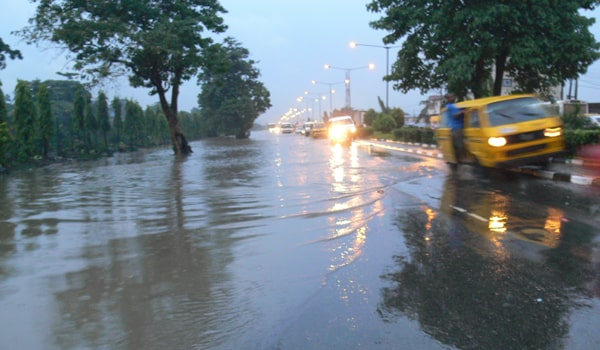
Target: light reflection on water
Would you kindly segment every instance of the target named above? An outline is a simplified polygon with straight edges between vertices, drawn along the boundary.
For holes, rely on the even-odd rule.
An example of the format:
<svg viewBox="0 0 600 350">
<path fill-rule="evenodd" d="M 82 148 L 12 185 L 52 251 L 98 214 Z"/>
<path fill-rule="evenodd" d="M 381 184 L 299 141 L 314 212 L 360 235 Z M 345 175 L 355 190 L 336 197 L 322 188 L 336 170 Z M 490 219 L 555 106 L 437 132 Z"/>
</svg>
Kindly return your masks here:
<svg viewBox="0 0 600 350">
<path fill-rule="evenodd" d="M 209 140 L 193 144 L 194 154 L 186 159 L 176 159 L 169 148 L 126 154 L 91 162 L 59 164 L 0 178 L 0 306 L 3 310 L 0 320 L 0 340 L 17 348 L 197 348 L 242 345 L 279 321 L 309 293 L 327 280 L 330 272 L 352 263 L 360 256 L 368 238 L 370 221 L 383 213 L 382 196 L 395 179 L 386 175 L 384 159 L 363 156 L 356 147 L 334 148 L 325 140 L 314 140 L 297 135 L 277 135 L 258 133 L 250 140 Z M 46 315 L 32 324 L 36 314 Z"/>
</svg>

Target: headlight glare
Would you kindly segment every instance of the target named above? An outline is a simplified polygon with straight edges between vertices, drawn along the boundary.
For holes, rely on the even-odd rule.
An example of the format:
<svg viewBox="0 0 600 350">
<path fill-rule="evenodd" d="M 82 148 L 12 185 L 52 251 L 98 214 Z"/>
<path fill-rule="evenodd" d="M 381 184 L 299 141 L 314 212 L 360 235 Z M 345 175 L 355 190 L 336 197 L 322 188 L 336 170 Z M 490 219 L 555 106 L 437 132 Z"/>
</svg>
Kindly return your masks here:
<svg viewBox="0 0 600 350">
<path fill-rule="evenodd" d="M 488 140 L 488 144 L 493 147 L 501 147 L 506 145 L 506 138 L 502 137 L 490 137 Z"/>
<path fill-rule="evenodd" d="M 562 133 L 562 128 L 560 127 L 556 127 L 552 128 L 546 128 L 544 131 L 544 136 L 549 137 L 557 137 L 561 135 Z"/>
</svg>

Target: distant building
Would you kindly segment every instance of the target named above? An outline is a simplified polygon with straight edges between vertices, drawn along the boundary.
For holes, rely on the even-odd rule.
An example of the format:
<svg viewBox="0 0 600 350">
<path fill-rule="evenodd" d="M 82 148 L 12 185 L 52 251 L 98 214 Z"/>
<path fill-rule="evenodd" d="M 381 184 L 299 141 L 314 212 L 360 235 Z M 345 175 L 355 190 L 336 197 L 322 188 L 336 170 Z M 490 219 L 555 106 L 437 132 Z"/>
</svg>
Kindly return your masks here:
<svg viewBox="0 0 600 350">
<path fill-rule="evenodd" d="M 431 117 L 434 116 L 439 115 L 442 107 L 443 107 L 444 97 L 441 95 L 432 95 L 425 101 L 425 106 L 420 113 L 418 117 L 413 117 L 410 123 L 416 123 L 418 120 L 427 124 L 431 124 Z"/>
<path fill-rule="evenodd" d="M 501 90 L 501 96 L 509 95 L 518 90 L 518 85 L 516 81 L 506 73 L 505 73 L 503 78 Z M 564 89 L 562 84 L 557 86 L 551 87 L 548 91 L 544 93 L 549 99 L 554 101 L 558 101 L 563 99 L 563 91 Z"/>
<path fill-rule="evenodd" d="M 426 102 L 426 114 L 429 116 L 440 114 L 440 110 L 441 110 L 444 99 L 443 96 L 439 95 L 431 95 L 433 96 L 429 96 Z"/>
</svg>

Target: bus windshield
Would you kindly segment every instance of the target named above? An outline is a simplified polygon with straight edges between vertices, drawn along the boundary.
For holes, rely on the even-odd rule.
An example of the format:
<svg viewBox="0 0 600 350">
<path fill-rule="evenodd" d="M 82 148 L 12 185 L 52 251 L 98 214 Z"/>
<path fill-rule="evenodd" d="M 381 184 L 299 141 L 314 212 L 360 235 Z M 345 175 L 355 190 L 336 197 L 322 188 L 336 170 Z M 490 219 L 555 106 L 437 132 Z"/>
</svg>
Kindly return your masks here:
<svg viewBox="0 0 600 350">
<path fill-rule="evenodd" d="M 545 118 L 551 116 L 540 100 L 530 97 L 523 98 L 520 98 L 488 104 L 487 109 L 490 126 L 498 126 Z"/>
</svg>

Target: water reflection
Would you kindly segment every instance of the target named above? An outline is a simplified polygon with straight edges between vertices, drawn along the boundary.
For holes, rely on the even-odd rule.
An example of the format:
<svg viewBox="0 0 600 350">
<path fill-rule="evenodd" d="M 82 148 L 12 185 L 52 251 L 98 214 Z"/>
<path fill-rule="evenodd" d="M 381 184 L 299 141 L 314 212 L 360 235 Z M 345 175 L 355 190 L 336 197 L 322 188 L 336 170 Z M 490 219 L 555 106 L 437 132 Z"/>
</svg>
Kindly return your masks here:
<svg viewBox="0 0 600 350">
<path fill-rule="evenodd" d="M 226 197 L 219 201 L 201 196 L 184 195 L 184 185 L 190 177 L 202 175 L 189 171 L 190 160 L 171 159 L 168 167 L 161 164 L 152 170 L 153 180 L 148 188 L 138 188 L 132 192 L 118 194 L 125 189 L 117 187 L 114 194 L 117 198 L 136 198 L 137 207 L 126 215 L 137 216 L 135 227 L 129 227 L 135 232 L 152 233 L 128 238 L 123 235 L 105 244 L 85 246 L 80 258 L 89 266 L 54 278 L 51 282 L 62 320 L 54 331 L 57 344 L 62 348 L 76 348 L 83 345 L 95 347 L 107 346 L 111 348 L 191 348 L 226 341 L 226 334 L 240 325 L 231 315 L 248 310 L 226 310 L 237 304 L 233 303 L 235 291 L 223 287 L 227 282 L 226 266 L 233 260 L 230 250 L 234 229 L 220 227 L 222 212 L 223 201 L 230 201 Z M 209 181 L 213 180 L 209 165 L 206 174 Z M 243 217 L 239 211 L 235 214 L 240 221 Z M 120 199 L 112 204 L 120 207 Z M 237 205 L 228 203 L 230 209 Z"/>
<path fill-rule="evenodd" d="M 351 263 L 362 254 L 362 248 L 366 240 L 367 221 L 365 216 L 364 199 L 360 196 L 339 196 L 339 194 L 351 193 L 352 189 L 360 182 L 361 178 L 358 172 L 359 164 L 355 145 L 348 147 L 337 144 L 331 145 L 332 150 L 329 164 L 332 174 L 331 192 L 337 199 L 327 211 L 335 214 L 328 217 L 331 229 L 327 239 L 333 240 L 351 235 L 354 239 L 341 241 L 342 245 L 331 247 L 332 261 L 329 270 L 334 271 Z M 350 160 L 351 166 L 346 165 Z"/>
<path fill-rule="evenodd" d="M 7 258 L 15 251 L 16 247 L 14 241 L 16 224 L 10 221 L 13 214 L 13 210 L 14 206 L 12 202 L 11 198 L 8 194 L 9 190 L 7 181 L 0 175 L 0 278 L 4 278 L 10 272 L 4 261 Z"/>
<path fill-rule="evenodd" d="M 590 282 L 595 280 L 592 259 L 594 228 L 580 222 L 566 220 L 560 210 L 528 199 L 533 197 L 510 194 L 500 189 L 483 185 L 479 182 L 448 177 L 440 203 L 441 214 L 433 217 L 429 211 L 437 209 L 424 207 L 411 209 L 398 217 L 398 225 L 405 238 L 410 252 L 409 256 L 397 256 L 397 270 L 384 276 L 392 285 L 382 291 L 384 299 L 378 311 L 385 320 L 393 322 L 396 317 L 401 316 L 417 320 L 426 332 L 445 344 L 459 348 L 505 349 L 513 348 L 544 349 L 564 348 L 569 332 L 569 316 L 591 296 Z"/>
<path fill-rule="evenodd" d="M 256 225 L 265 203 L 256 198 L 257 179 L 262 175 L 255 169 L 262 164 L 261 145 L 255 142 L 222 144 L 223 140 L 206 143 L 192 158 L 175 159 L 169 150 L 133 153 L 93 162 L 62 164 L 0 180 L 0 275 L 3 286 L 0 295 L 3 307 L 1 339 L 16 348 L 85 348 L 200 348 L 225 342 L 248 321 L 239 314 L 252 319 L 257 311 L 240 297 L 244 293 L 231 284 L 231 274 L 228 268 L 234 260 L 233 245 L 244 237 L 240 229 Z M 20 313 L 19 305 L 39 304 L 38 313 L 47 315 L 39 326 L 45 331 L 28 338 L 23 322 L 7 322 Z M 35 290 L 43 291 L 43 296 L 33 295 L 29 280 L 36 281 Z M 39 235 L 47 235 L 48 239 L 38 239 Z M 34 310 L 27 310 L 23 315 L 30 315 Z M 11 288 L 5 288 L 8 277 Z"/>
</svg>

